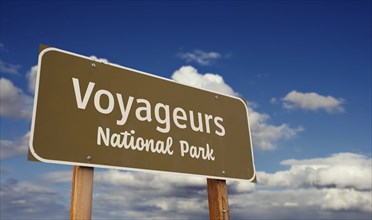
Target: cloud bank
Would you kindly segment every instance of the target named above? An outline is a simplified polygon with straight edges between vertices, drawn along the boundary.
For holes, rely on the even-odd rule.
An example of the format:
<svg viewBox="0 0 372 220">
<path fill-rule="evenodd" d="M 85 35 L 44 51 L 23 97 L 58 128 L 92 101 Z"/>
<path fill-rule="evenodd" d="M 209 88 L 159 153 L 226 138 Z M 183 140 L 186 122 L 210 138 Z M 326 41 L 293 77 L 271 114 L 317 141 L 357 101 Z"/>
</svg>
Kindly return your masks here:
<svg viewBox="0 0 372 220">
<path fill-rule="evenodd" d="M 288 159 L 281 162 L 282 165 L 288 165 L 288 168 L 274 173 L 258 172 L 258 184 L 241 181 L 228 181 L 229 205 L 232 219 L 369 219 L 372 210 L 371 205 L 371 158 L 363 155 L 351 153 L 337 153 L 327 157 L 303 159 Z M 93 211 L 93 219 L 121 219 L 125 218 L 134 219 L 208 219 L 208 208 L 207 183 L 205 178 L 173 174 L 165 174 L 146 172 L 135 172 L 101 169 L 96 169 L 94 176 Z M 45 218 L 57 219 L 68 217 L 72 169 L 67 171 L 50 172 L 41 175 L 32 182 L 20 182 L 10 179 L 6 180 L 2 179 L 1 190 L 2 200 L 1 215 L 10 219 L 21 219 L 40 216 L 43 212 Z M 64 186 L 57 189 L 49 186 Z"/>
<path fill-rule="evenodd" d="M 349 153 L 338 153 L 328 157 L 297 160 L 291 159 L 282 161 L 282 164 L 290 165 L 289 169 L 272 173 L 258 172 L 258 185 L 242 181 L 228 181 L 228 188 L 231 217 L 235 219 L 275 218 L 288 219 L 298 219 L 299 213 L 304 218 L 318 219 L 331 218 L 336 219 L 351 218 L 367 218 L 371 211 L 371 158 L 362 155 Z M 208 210 L 206 180 L 202 178 L 179 175 L 158 174 L 139 172 L 129 172 L 113 170 L 98 172 L 95 178 L 95 184 L 98 188 L 94 197 L 97 202 L 95 206 L 96 210 L 95 215 L 104 218 L 116 218 L 120 216 L 127 216 L 131 218 L 172 218 L 193 219 L 208 218 Z M 341 175 L 334 170 L 341 170 L 351 175 Z M 357 170 L 362 170 L 358 173 L 354 174 Z"/>
</svg>

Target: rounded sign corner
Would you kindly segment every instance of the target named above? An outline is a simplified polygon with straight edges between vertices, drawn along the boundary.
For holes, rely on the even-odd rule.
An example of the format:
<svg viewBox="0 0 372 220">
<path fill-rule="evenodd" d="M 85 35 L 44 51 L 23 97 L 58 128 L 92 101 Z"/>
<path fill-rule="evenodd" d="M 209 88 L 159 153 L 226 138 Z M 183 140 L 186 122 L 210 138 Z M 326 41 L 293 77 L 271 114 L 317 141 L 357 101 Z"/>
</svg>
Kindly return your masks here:
<svg viewBox="0 0 372 220">
<path fill-rule="evenodd" d="M 32 155 L 34 157 L 38 160 L 42 162 L 49 162 L 49 160 L 47 159 L 45 159 L 38 155 L 34 149 L 32 141 L 34 140 L 31 138 L 29 144 L 29 148 L 30 152 Z"/>
<path fill-rule="evenodd" d="M 39 52 L 39 56 L 40 58 L 44 56 L 42 55 L 44 55 L 48 52 L 53 51 L 59 51 L 59 49 L 52 47 L 46 47 L 48 48 L 44 48 Z"/>
<path fill-rule="evenodd" d="M 248 102 L 245 98 L 241 97 L 237 97 L 237 99 L 241 101 L 242 103 L 246 108 L 248 111 Z"/>
<path fill-rule="evenodd" d="M 250 182 L 257 183 L 257 178 L 255 169 L 254 169 L 252 177 L 249 179 L 247 180 Z"/>
</svg>

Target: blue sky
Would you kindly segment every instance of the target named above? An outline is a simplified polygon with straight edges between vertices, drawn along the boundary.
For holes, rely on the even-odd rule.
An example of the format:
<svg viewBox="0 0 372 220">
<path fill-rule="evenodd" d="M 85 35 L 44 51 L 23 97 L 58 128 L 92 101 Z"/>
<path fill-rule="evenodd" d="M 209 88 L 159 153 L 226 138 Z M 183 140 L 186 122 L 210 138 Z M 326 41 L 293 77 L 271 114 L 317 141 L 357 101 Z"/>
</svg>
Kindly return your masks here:
<svg viewBox="0 0 372 220">
<path fill-rule="evenodd" d="M 68 218 L 72 167 L 68 166 L 28 162 L 26 158 L 28 135 L 31 125 L 30 117 L 33 97 L 33 85 L 38 56 L 38 48 L 41 43 L 87 56 L 95 56 L 117 64 L 172 79 L 182 83 L 223 91 L 227 88 L 248 100 L 256 168 L 259 184 L 254 185 L 243 182 L 228 182 L 231 216 L 237 219 L 278 218 L 298 218 L 299 212 L 305 218 L 327 219 L 331 218 L 368 219 L 371 215 L 371 8 L 371 1 L 351 1 L 150 1 L 76 1 L 1 1 L 0 13 L 1 89 L 0 127 L 1 153 L 1 218 L 8 219 Z M 97 169 L 95 175 L 95 188 L 93 202 L 93 218 L 200 218 L 208 217 L 206 184 L 203 179 L 183 176 Z M 213 77 L 204 77 L 209 72 Z"/>
</svg>

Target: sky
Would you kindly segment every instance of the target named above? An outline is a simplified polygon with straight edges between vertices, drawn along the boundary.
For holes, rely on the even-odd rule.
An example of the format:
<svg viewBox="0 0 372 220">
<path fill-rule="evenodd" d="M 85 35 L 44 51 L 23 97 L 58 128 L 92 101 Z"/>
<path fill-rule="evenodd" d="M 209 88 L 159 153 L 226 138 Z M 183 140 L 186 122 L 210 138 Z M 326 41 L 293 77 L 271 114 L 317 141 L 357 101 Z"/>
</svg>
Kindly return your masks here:
<svg viewBox="0 0 372 220">
<path fill-rule="evenodd" d="M 258 183 L 227 180 L 231 219 L 370 219 L 372 210 L 371 191 L 371 70 L 372 8 L 371 1 L 364 0 L 344 1 L 340 0 L 272 1 L 62 1 L 13 1 L 0 2 L 0 164 L 0 219 L 69 219 L 71 192 L 72 166 L 27 161 L 27 155 L 38 61 L 39 44 L 43 44 L 135 69 L 173 80 L 177 82 L 248 99 L 249 116 L 256 171 Z M 95 168 L 92 219 L 208 219 L 208 206 L 206 181 L 204 177 Z"/>
</svg>

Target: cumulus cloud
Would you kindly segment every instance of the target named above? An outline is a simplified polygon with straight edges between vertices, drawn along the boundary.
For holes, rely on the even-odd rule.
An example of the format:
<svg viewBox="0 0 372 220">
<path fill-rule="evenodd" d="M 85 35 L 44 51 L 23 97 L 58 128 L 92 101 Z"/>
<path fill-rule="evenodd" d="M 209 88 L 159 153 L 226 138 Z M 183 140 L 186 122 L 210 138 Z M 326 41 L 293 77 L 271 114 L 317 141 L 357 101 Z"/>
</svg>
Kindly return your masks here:
<svg viewBox="0 0 372 220">
<path fill-rule="evenodd" d="M 316 201 L 322 196 L 316 189 L 308 190 L 304 190 L 258 190 L 253 193 L 245 194 L 237 194 L 229 197 L 229 201 L 231 217 L 233 219 L 299 219 L 299 215 L 304 219 L 319 219 L 319 217 L 315 214 L 320 212 L 319 204 L 310 204 L 306 201 Z"/>
<path fill-rule="evenodd" d="M 32 67 L 31 68 L 27 73 L 28 85 L 29 93 L 30 91 L 33 95 L 35 91 L 36 81 L 37 77 L 38 65 L 36 65 Z"/>
<path fill-rule="evenodd" d="M 233 195 L 229 198 L 231 214 L 238 216 L 251 216 L 248 218 L 298 219 L 298 215 L 305 219 L 322 219 L 326 218 L 339 219 L 368 219 L 372 210 L 371 185 L 371 158 L 363 155 L 348 153 L 338 153 L 324 158 L 317 158 L 298 160 L 291 159 L 282 161 L 281 165 L 290 165 L 289 169 L 273 173 L 257 172 L 258 183 L 255 190 L 251 193 Z M 246 211 L 249 206 L 249 215 Z"/>
<path fill-rule="evenodd" d="M 369 219 L 371 211 L 371 203 L 370 192 L 358 191 L 351 189 L 318 189 L 314 188 L 298 189 L 284 189 L 280 190 L 274 188 L 270 189 L 259 189 L 252 193 L 238 194 L 229 197 L 230 211 L 232 219 Z"/>
<path fill-rule="evenodd" d="M 142 172 L 130 172 L 114 170 L 95 172 L 94 181 L 96 189 L 94 194 L 93 215 L 97 218 L 119 218 L 123 216 L 136 219 L 153 219 L 157 218 L 168 219 L 185 219 L 208 218 L 207 187 L 207 183 L 205 178 L 171 174 L 166 174 Z"/>
<path fill-rule="evenodd" d="M 32 114 L 33 98 L 25 94 L 21 89 L 17 87 L 9 80 L 5 78 L 1 78 L 0 81 L 0 116 L 3 117 L 21 118 L 26 119 L 30 119 Z"/>
<path fill-rule="evenodd" d="M 29 132 L 25 134 L 25 135 L 18 139 L 12 141 L 8 140 L 0 140 L 0 159 L 3 159 L 20 155 L 26 155 L 26 154 L 28 151 L 28 145 L 30 136 L 30 132 Z"/>
<path fill-rule="evenodd" d="M 1 200 L 0 213 L 0 219 L 5 219 L 68 219 L 69 213 L 69 209 L 67 204 L 62 202 L 63 198 L 62 193 L 48 187 L 28 182 L 20 182 L 14 179 L 8 179 L 1 182 L 0 189 Z"/>
<path fill-rule="evenodd" d="M 89 57 L 92 59 L 100 62 L 106 63 L 106 64 L 110 62 L 106 59 L 104 58 L 98 58 L 97 56 L 93 55 Z"/>
<path fill-rule="evenodd" d="M 314 111 L 322 109 L 329 113 L 337 113 L 345 111 L 342 105 L 344 102 L 344 100 L 340 98 L 335 98 L 331 96 L 323 96 L 313 92 L 307 93 L 298 92 L 294 90 L 294 91 L 289 92 L 286 96 L 281 99 L 284 108 L 289 109 L 294 109 L 298 108 L 301 109 Z M 272 101 L 274 100 L 276 99 L 272 99 Z"/>
<path fill-rule="evenodd" d="M 191 176 L 177 175 L 172 175 L 168 174 L 161 175 L 153 173 L 135 172 L 124 172 L 117 170 L 108 170 L 110 171 L 98 173 L 95 177 L 96 183 L 109 183 L 115 185 L 119 185 L 125 187 L 140 187 L 138 188 L 145 187 L 148 182 L 152 182 L 150 187 L 157 188 L 164 188 L 164 190 L 171 190 L 175 187 L 183 187 L 192 185 L 194 187 L 200 187 L 204 186 L 206 182 L 204 178 Z"/>
<path fill-rule="evenodd" d="M 216 52 L 207 52 L 200 50 L 195 50 L 192 52 L 179 53 L 178 56 L 179 57 L 184 60 L 188 63 L 195 62 L 201 65 L 210 65 L 215 61 L 221 58 L 221 54 Z"/>
<path fill-rule="evenodd" d="M 4 62 L 3 60 L 0 60 L 0 72 L 9 74 L 14 75 L 20 75 L 20 74 L 19 70 L 20 72 L 21 65 L 16 65 Z M 1 48 L 3 48 L 2 46 Z"/>
<path fill-rule="evenodd" d="M 199 73 L 198 70 L 191 66 L 182 66 L 182 67 L 174 72 L 171 78 L 177 82 L 183 84 L 199 88 L 201 88 L 221 93 L 234 96 L 238 96 L 238 93 L 234 92 L 232 88 L 224 82 L 223 78 L 220 75 L 216 74 L 209 73 L 203 74 Z"/>
<path fill-rule="evenodd" d="M 45 182 L 51 183 L 54 184 L 63 184 L 67 183 L 67 184 L 71 183 L 72 177 L 72 169 L 73 171 L 72 167 L 70 171 L 59 171 L 49 172 L 41 175 L 40 179 Z"/>
<path fill-rule="evenodd" d="M 253 146 L 257 149 L 266 150 L 273 150 L 276 148 L 274 143 L 282 139 L 289 139 L 294 137 L 300 132 L 304 130 L 302 127 L 293 128 L 286 124 L 285 123 L 277 126 L 269 124 L 268 121 L 270 117 L 268 114 L 256 112 L 253 108 L 249 108 L 249 117 L 250 125 L 251 129 L 252 141 Z"/>
<path fill-rule="evenodd" d="M 303 187 L 332 188 L 350 188 L 358 190 L 371 190 L 372 179 L 371 175 L 372 169 L 372 159 L 362 155 L 350 153 L 338 153 L 325 158 L 319 158 L 303 160 L 294 160 L 294 159 L 282 161 L 281 164 L 290 166 L 289 170 L 279 171 L 273 174 L 261 172 L 258 175 L 260 182 L 267 186 L 274 187 L 305 188 Z"/>
<path fill-rule="evenodd" d="M 352 189 L 329 189 L 327 190 L 323 190 L 324 194 L 322 196 L 322 200 L 321 209 L 340 211 L 341 210 L 359 210 L 365 212 L 372 212 L 371 203 L 371 191 L 367 192 L 359 191 Z"/>
<path fill-rule="evenodd" d="M 276 126 L 268 123 L 269 115 L 255 111 L 253 108 L 249 108 L 249 118 L 250 122 L 253 145 L 256 149 L 267 150 L 271 150 L 275 149 L 274 143 L 279 140 L 284 139 L 288 139 L 293 137 L 300 132 L 303 131 L 303 127 L 293 128 L 286 124 L 283 124 Z M 217 92 L 233 96 L 239 96 L 239 94 L 232 89 L 229 85 L 224 82 L 223 78 L 219 75 L 210 73 L 202 74 L 197 71 L 198 70 L 191 66 L 184 66 L 177 70 L 172 74 L 172 79 L 179 83 L 184 84 L 195 87 L 206 89 Z"/>
<path fill-rule="evenodd" d="M 256 184 L 251 182 L 243 181 L 227 181 L 228 189 L 228 191 L 230 195 L 244 193 L 249 193 L 254 192 L 256 188 Z"/>
</svg>

